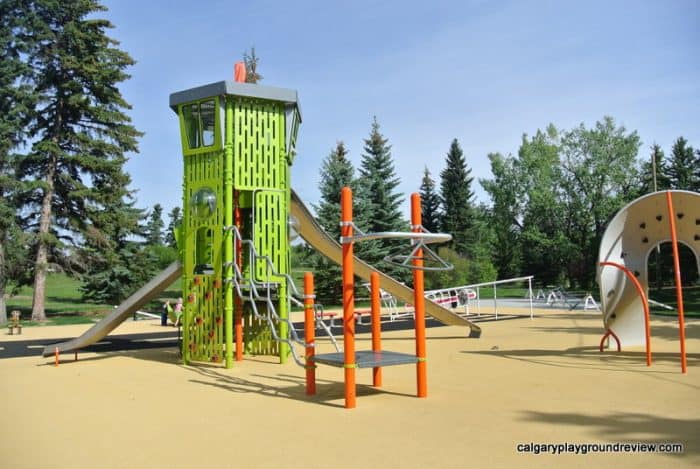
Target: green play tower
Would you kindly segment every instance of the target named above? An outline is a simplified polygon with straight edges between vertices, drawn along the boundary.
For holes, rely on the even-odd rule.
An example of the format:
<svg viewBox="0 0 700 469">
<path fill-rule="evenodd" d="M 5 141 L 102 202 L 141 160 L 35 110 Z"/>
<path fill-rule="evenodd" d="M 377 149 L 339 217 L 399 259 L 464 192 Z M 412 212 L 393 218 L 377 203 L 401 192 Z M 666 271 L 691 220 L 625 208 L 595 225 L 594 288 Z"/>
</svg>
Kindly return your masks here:
<svg viewBox="0 0 700 469">
<path fill-rule="evenodd" d="M 289 309 L 287 280 L 290 269 L 288 226 L 290 198 L 290 169 L 294 158 L 296 137 L 301 118 L 296 91 L 231 81 L 222 81 L 170 94 L 170 106 L 179 118 L 184 165 L 183 190 L 183 224 L 176 235 L 183 268 L 182 285 L 184 302 L 182 328 L 182 352 L 184 362 L 224 362 L 227 368 L 232 366 L 235 347 L 237 357 L 242 356 L 242 343 L 247 353 L 278 355 L 283 363 L 289 354 L 288 345 L 274 340 L 274 336 L 287 337 L 287 323 L 279 322 L 271 332 L 271 323 L 250 312 L 259 305 L 263 309 L 273 308 L 280 317 L 287 318 Z"/>
</svg>

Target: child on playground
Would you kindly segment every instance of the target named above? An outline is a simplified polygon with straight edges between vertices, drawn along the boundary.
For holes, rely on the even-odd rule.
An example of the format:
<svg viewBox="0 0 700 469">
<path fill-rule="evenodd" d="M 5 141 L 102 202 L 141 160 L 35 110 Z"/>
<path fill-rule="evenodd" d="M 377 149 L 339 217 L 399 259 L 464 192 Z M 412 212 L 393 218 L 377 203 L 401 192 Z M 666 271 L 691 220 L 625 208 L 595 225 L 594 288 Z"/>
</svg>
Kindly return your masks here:
<svg viewBox="0 0 700 469">
<path fill-rule="evenodd" d="M 175 317 L 174 326 L 177 327 L 181 324 L 180 320 L 182 313 L 183 304 L 183 300 L 182 298 L 178 298 L 178 300 L 176 304 L 174 309 L 174 313 Z"/>
<path fill-rule="evenodd" d="M 166 301 L 163 305 L 161 316 L 161 326 L 167 326 L 167 322 L 168 318 L 172 313 L 173 309 L 170 303 L 170 300 L 166 300 Z"/>
</svg>

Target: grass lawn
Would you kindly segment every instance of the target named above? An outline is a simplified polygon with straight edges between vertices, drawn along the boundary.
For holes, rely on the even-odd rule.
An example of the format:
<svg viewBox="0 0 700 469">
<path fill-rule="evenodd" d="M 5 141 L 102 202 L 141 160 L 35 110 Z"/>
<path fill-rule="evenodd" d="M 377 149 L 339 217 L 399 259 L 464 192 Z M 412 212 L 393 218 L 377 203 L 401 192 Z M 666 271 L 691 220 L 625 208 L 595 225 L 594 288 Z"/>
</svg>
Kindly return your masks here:
<svg viewBox="0 0 700 469">
<path fill-rule="evenodd" d="M 81 298 L 79 281 L 64 274 L 48 274 L 46 290 L 46 310 L 47 320 L 43 325 L 77 324 L 97 322 L 113 309 L 114 305 L 86 303 Z M 17 295 L 7 298 L 7 311 L 21 310 L 24 326 L 31 326 L 39 324 L 29 320 L 31 313 L 32 287 L 24 287 Z M 685 315 L 689 317 L 700 317 L 700 286 L 688 286 L 683 289 Z M 181 295 L 181 281 L 177 280 L 154 300 L 142 308 L 147 311 L 159 312 L 163 299 L 171 299 L 174 303 Z M 668 305 L 676 309 L 677 304 L 675 288 L 667 287 L 660 290 L 652 289 L 649 293 L 651 299 Z M 524 298 L 528 288 L 498 287 L 497 292 L 498 298 Z M 651 313 L 666 316 L 676 316 L 678 313 L 651 304 Z M 493 298 L 493 288 L 486 287 L 479 290 L 481 299 Z M 368 299 L 357 297 L 356 308 L 361 309 L 369 307 Z M 293 272 L 296 281 L 301 280 L 303 268 Z M 324 305 L 325 309 L 340 308 L 342 305 Z M 303 282 L 298 282 L 298 288 L 303 291 Z M 294 311 L 302 308 L 293 307 Z"/>
<path fill-rule="evenodd" d="M 113 309 L 114 305 L 88 303 L 83 301 L 79 290 L 80 281 L 61 273 L 54 273 L 47 276 L 46 287 L 46 299 L 45 308 L 47 321 L 43 323 L 30 321 L 32 304 L 32 287 L 24 287 L 14 296 L 8 297 L 6 301 L 8 314 L 14 310 L 20 310 L 23 326 L 46 325 L 81 324 L 97 322 Z M 169 298 L 174 301 L 181 296 L 179 279 L 161 293 L 160 298 Z M 143 309 L 147 311 L 160 311 L 161 300 L 155 300 L 146 305 Z"/>
<path fill-rule="evenodd" d="M 674 308 L 674 311 L 668 310 L 658 306 L 650 305 L 651 313 L 664 316 L 677 316 L 677 300 L 675 287 L 665 287 L 660 290 L 654 289 L 649 289 L 649 298 L 655 301 L 665 304 Z M 700 318 L 700 286 L 694 285 L 683 288 L 683 295 L 684 315 L 688 317 Z"/>
</svg>

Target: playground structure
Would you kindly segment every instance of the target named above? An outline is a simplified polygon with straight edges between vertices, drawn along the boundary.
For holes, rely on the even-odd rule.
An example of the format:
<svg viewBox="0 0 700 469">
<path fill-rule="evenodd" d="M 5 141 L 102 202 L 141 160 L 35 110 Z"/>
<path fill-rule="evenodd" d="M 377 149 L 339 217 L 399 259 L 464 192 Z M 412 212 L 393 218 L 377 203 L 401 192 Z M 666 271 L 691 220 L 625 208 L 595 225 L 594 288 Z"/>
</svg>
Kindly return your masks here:
<svg viewBox="0 0 700 469">
<path fill-rule="evenodd" d="M 184 304 L 182 319 L 182 355 L 184 363 L 223 363 L 228 369 L 246 353 L 275 355 L 284 363 L 290 355 L 301 365 L 303 359 L 295 353 L 294 342 L 308 349 L 308 344 L 298 336 L 289 319 L 291 303 L 302 305 L 303 296 L 295 287 L 290 276 L 289 233 L 291 224 L 310 245 L 334 262 L 341 264 L 343 247 L 322 230 L 303 203 L 291 188 L 290 171 L 295 155 L 295 143 L 301 118 L 296 91 L 231 81 L 223 81 L 174 93 L 170 97 L 170 107 L 178 114 L 183 154 L 183 225 L 175 234 L 181 257 L 85 333 L 70 341 L 45 347 L 44 356 L 79 350 L 98 341 L 181 276 Z M 415 302 L 414 291 L 352 256 L 351 263 L 356 276 L 369 280 L 373 272 L 378 274 L 383 289 L 402 301 Z M 426 312 L 443 323 L 468 327 L 470 337 L 479 337 L 481 330 L 477 325 L 438 304 L 426 302 Z"/>
<path fill-rule="evenodd" d="M 662 243 L 671 241 L 673 249 L 675 282 L 678 302 L 679 335 L 682 372 L 686 373 L 685 337 L 680 269 L 678 258 L 678 242 L 683 243 L 693 252 L 700 268 L 700 193 L 676 190 L 651 193 L 637 199 L 621 209 L 610 222 L 603 236 L 600 246 L 597 272 L 605 333 L 601 342 L 601 351 L 605 340 L 612 336 L 617 342 L 618 350 L 624 345 L 646 345 L 647 365 L 651 365 L 651 354 L 648 301 L 648 259 L 652 250 Z"/>
<path fill-rule="evenodd" d="M 317 363 L 344 368 L 345 396 L 345 408 L 356 407 L 356 379 L 355 372 L 357 368 L 373 368 L 373 387 L 381 386 L 381 368 L 387 366 L 409 364 L 416 364 L 417 397 L 427 397 L 425 314 L 425 303 L 423 270 L 430 268 L 450 268 L 425 245 L 434 242 L 443 242 L 451 239 L 450 235 L 428 233 L 422 228 L 420 197 L 416 192 L 411 197 L 411 232 L 361 233 L 353 223 L 352 210 L 352 191 L 346 186 L 341 193 L 342 288 L 343 294 L 343 352 L 315 354 L 313 346 L 315 326 L 312 318 L 313 294 L 312 280 L 308 274 L 305 280 L 305 333 L 307 348 L 306 364 L 307 372 L 307 394 L 315 394 L 315 367 Z M 416 353 L 411 354 L 381 350 L 380 327 L 380 290 L 378 273 L 374 272 L 370 276 L 372 340 L 372 349 L 368 351 L 355 351 L 355 330 L 353 246 L 356 242 L 383 238 L 411 238 L 412 248 L 410 255 L 398 255 L 388 260 L 405 266 L 409 262 L 413 272 L 415 310 L 414 315 Z M 442 267 L 428 267 L 433 263 Z"/>
</svg>

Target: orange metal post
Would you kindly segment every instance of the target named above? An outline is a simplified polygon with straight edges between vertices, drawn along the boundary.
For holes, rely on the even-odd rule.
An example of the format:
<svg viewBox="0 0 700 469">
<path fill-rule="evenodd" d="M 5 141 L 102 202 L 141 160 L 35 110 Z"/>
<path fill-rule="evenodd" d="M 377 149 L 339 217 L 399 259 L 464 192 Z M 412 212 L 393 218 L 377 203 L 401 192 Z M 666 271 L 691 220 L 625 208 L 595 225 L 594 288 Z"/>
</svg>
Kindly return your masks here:
<svg viewBox="0 0 700 469">
<path fill-rule="evenodd" d="M 670 191 L 667 191 L 666 194 L 672 243 L 674 268 L 674 275 L 676 288 L 679 328 L 680 352 L 682 373 L 687 373 L 687 364 L 685 346 L 684 309 L 682 288 L 679 259 L 677 235 L 675 221 L 675 215 L 673 207 L 672 195 Z"/>
<path fill-rule="evenodd" d="M 59 351 L 58 347 L 55 347 L 55 366 L 58 366 L 59 364 Z"/>
<path fill-rule="evenodd" d="M 381 341 L 380 296 L 379 276 L 377 272 L 372 272 L 370 278 L 371 304 L 371 326 L 372 348 L 373 352 L 381 352 Z M 381 367 L 373 367 L 373 386 L 378 387 L 382 386 L 382 372 Z"/>
<path fill-rule="evenodd" d="M 345 408 L 355 408 L 356 404 L 355 361 L 355 349 L 354 338 L 355 332 L 354 309 L 354 280 L 353 257 L 353 242 L 345 242 L 342 246 L 342 273 L 343 307 L 344 351 L 345 402 Z M 354 234 L 351 226 L 352 218 L 352 190 L 348 187 L 344 187 L 341 192 L 341 236 L 347 238 Z"/>
<path fill-rule="evenodd" d="M 304 276 L 304 301 L 305 323 L 304 327 L 305 333 L 305 344 L 314 344 L 315 340 L 314 300 L 314 280 L 312 272 L 306 272 Z M 315 369 L 314 359 L 315 348 L 306 346 L 305 350 L 306 364 L 306 395 L 314 395 L 316 392 Z"/>
<path fill-rule="evenodd" d="M 615 267 L 623 271 L 635 287 L 642 301 L 644 313 L 645 331 L 646 360 L 647 366 L 651 366 L 650 326 L 650 317 L 648 301 L 647 297 L 640 283 L 633 273 L 623 265 L 612 262 L 601 262 L 600 266 L 610 266 Z M 620 344 L 619 339 L 609 329 L 604 337 L 613 334 L 618 344 L 618 350 L 619 352 Z"/>
<path fill-rule="evenodd" d="M 235 330 L 235 340 L 236 346 L 235 361 L 242 361 L 243 357 L 243 330 L 242 309 L 243 309 L 241 297 L 236 294 L 234 302 L 234 310 L 235 318 L 234 322 Z M 234 195 L 235 206 L 234 213 L 234 222 L 240 233 L 242 229 L 242 217 L 240 209 L 240 192 L 235 190 Z M 242 268 L 242 260 L 241 243 L 238 238 L 236 241 L 236 257 L 235 261 L 239 269 Z"/>
<path fill-rule="evenodd" d="M 422 249 L 419 249 L 415 254 L 416 258 L 412 262 L 414 267 L 413 271 L 414 291 L 414 307 L 416 344 L 417 368 L 417 397 L 427 397 L 427 375 L 426 352 L 425 313 L 424 283 Z M 421 204 L 420 194 L 414 192 L 411 196 L 411 217 L 412 231 L 416 232 L 420 232 L 422 223 Z"/>
</svg>

